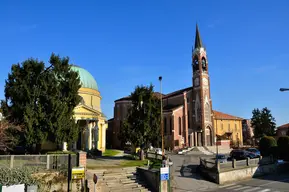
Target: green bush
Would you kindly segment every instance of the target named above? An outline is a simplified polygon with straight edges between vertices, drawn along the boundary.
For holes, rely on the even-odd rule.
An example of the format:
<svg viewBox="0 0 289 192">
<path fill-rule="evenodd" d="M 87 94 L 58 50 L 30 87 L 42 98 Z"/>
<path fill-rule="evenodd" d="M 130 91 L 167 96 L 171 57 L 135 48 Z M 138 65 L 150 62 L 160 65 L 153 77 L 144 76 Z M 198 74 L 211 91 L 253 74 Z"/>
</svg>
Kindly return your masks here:
<svg viewBox="0 0 289 192">
<path fill-rule="evenodd" d="M 285 160 L 289 160 L 289 136 L 281 136 L 283 137 L 279 137 L 277 144 L 278 144 L 279 158 Z"/>
<path fill-rule="evenodd" d="M 275 141 L 274 137 L 269 136 L 265 136 L 263 137 L 262 137 L 259 143 L 259 149 L 261 153 L 262 156 L 270 156 L 272 153 L 272 149 L 270 148 L 277 146 L 276 139 Z"/>
<path fill-rule="evenodd" d="M 38 185 L 38 180 L 37 180 L 34 178 L 32 176 L 33 173 L 37 173 L 39 170 L 37 168 L 33 168 L 24 167 L 20 168 L 11 168 L 13 169 L 7 168 L 0 168 L 0 183 L 5 186 L 15 185 L 20 184 L 34 185 Z"/>
</svg>

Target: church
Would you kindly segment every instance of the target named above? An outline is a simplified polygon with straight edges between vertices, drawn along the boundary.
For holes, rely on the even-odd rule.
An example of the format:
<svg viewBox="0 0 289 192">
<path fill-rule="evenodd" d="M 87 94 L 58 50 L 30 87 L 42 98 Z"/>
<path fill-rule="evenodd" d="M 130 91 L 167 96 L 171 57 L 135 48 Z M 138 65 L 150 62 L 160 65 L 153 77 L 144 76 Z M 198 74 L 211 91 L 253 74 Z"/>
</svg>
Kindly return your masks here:
<svg viewBox="0 0 289 192">
<path fill-rule="evenodd" d="M 192 86 L 166 94 L 162 94 L 163 110 L 164 143 L 166 149 L 178 149 L 186 147 L 201 146 L 214 146 L 221 139 L 229 140 L 230 145 L 237 145 L 239 146 L 243 144 L 242 129 L 242 118 L 221 112 L 213 110 L 213 101 L 211 97 L 210 86 L 209 68 L 207 54 L 206 50 L 203 45 L 198 26 L 196 26 L 195 43 L 192 53 Z M 114 117 L 108 121 L 107 139 L 112 148 L 122 148 L 121 144 L 118 137 L 122 123 L 126 117 L 128 110 L 131 105 L 131 101 L 129 96 L 115 100 Z M 161 93 L 155 93 L 158 97 Z"/>
</svg>

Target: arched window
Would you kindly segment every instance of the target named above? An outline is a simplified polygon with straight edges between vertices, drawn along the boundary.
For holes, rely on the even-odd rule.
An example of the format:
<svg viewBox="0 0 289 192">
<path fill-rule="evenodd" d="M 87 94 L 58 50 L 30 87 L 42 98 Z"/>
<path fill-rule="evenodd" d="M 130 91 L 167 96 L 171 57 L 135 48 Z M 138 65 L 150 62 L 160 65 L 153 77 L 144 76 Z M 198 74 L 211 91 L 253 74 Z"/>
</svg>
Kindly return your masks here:
<svg viewBox="0 0 289 192">
<path fill-rule="evenodd" d="M 196 56 L 193 60 L 193 71 L 195 71 L 199 70 L 199 62 L 197 57 Z"/>
<path fill-rule="evenodd" d="M 205 58 L 203 56 L 202 61 L 202 67 L 203 71 L 206 71 L 207 69 L 207 62 Z"/>
<path fill-rule="evenodd" d="M 188 128 L 190 128 L 190 114 L 188 109 Z"/>
<path fill-rule="evenodd" d="M 173 127 L 172 118 L 171 116 L 170 118 L 170 134 L 172 134 Z"/>
<path fill-rule="evenodd" d="M 164 134 L 168 133 L 167 132 L 167 125 L 166 116 L 163 120 L 164 126 L 163 124 L 164 128 Z"/>
<path fill-rule="evenodd" d="M 182 135 L 182 129 L 181 131 L 182 127 L 182 121 L 181 123 L 182 120 L 180 116 L 179 118 L 179 135 Z"/>
<path fill-rule="evenodd" d="M 209 103 L 206 103 L 205 106 L 205 121 L 210 121 L 210 107 Z"/>
</svg>

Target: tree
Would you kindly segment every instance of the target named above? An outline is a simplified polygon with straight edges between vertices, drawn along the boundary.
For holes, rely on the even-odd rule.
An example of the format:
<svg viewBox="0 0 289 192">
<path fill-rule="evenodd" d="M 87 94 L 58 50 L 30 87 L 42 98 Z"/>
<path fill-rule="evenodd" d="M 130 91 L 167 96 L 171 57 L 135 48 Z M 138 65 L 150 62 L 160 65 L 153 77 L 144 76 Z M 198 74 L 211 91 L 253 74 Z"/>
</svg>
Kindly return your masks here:
<svg viewBox="0 0 289 192">
<path fill-rule="evenodd" d="M 128 111 L 127 119 L 123 122 L 119 137 L 123 143 L 130 142 L 133 146 L 137 147 L 141 147 L 142 151 L 145 146 L 151 143 L 155 145 L 155 146 L 159 146 L 161 140 L 160 127 L 161 116 L 160 115 L 160 99 L 154 94 L 153 85 L 148 86 L 137 86 L 130 96 L 132 104 Z"/>
<path fill-rule="evenodd" d="M 58 144 L 65 141 L 69 143 L 76 141 L 79 132 L 78 127 L 73 118 L 73 108 L 80 102 L 80 98 L 78 95 L 78 90 L 80 87 L 80 81 L 77 72 L 70 70 L 69 57 L 61 58 L 53 53 L 49 60 L 50 66 L 46 68 L 44 62 L 32 58 L 27 60 L 20 64 L 16 64 L 12 65 L 11 71 L 8 76 L 5 87 L 5 100 L 2 101 L 1 106 L 5 117 L 9 123 L 14 123 L 17 125 L 23 125 L 24 129 L 23 133 L 21 137 L 24 144 L 28 147 L 30 147 L 34 144 L 40 145 L 47 140 Z"/>
<path fill-rule="evenodd" d="M 15 146 L 18 144 L 19 140 L 19 133 L 21 133 L 22 129 L 20 126 L 16 126 L 8 123 L 7 121 L 3 120 L 1 121 L 0 122 L 0 151 L 6 151 L 7 149 L 10 150 Z"/>
<path fill-rule="evenodd" d="M 255 138 L 260 138 L 265 135 L 272 136 L 275 134 L 276 128 L 275 118 L 272 115 L 270 110 L 266 107 L 261 110 L 257 109 L 259 108 L 253 110 L 252 113 L 251 124 L 254 129 L 254 134 Z"/>
</svg>

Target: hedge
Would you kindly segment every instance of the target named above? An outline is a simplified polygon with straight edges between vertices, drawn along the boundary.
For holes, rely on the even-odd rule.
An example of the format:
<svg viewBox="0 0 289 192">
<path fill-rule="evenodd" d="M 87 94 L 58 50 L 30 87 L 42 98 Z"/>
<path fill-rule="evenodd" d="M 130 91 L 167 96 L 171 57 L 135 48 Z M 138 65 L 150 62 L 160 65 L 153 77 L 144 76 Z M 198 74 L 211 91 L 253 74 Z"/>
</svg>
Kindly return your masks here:
<svg viewBox="0 0 289 192">
<path fill-rule="evenodd" d="M 277 144 L 278 144 L 279 158 L 285 160 L 289 160 L 289 136 L 281 136 L 283 137 L 279 137 Z"/>
<path fill-rule="evenodd" d="M 277 145 L 277 143 L 275 139 L 274 138 L 274 137 L 269 136 L 265 136 L 262 138 L 261 139 L 259 143 L 259 149 L 261 153 L 262 156 L 270 156 L 272 153 L 272 149 L 270 148 L 278 146 Z"/>
</svg>

